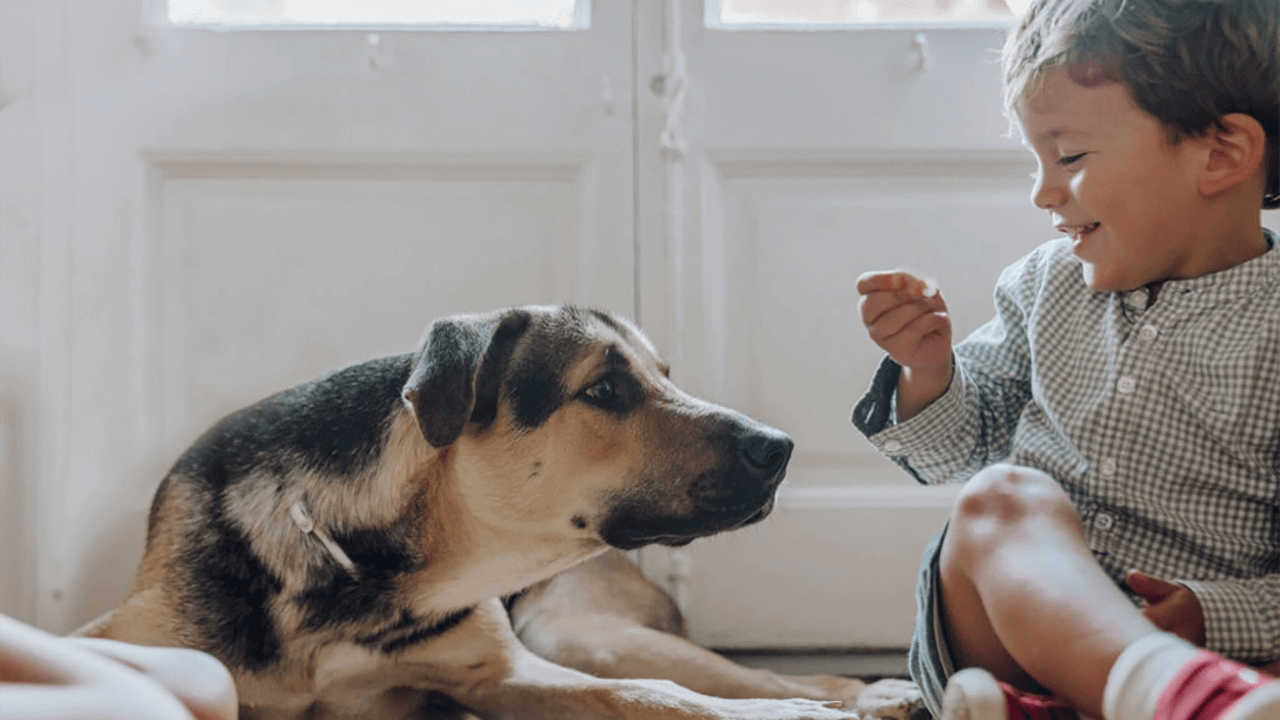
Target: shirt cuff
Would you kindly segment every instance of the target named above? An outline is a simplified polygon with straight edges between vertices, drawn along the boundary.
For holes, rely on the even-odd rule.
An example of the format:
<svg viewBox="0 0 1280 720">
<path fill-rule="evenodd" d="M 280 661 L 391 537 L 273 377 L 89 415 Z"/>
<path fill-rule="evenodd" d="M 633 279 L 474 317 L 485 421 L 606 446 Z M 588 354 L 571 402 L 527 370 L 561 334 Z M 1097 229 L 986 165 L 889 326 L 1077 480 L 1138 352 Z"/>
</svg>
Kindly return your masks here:
<svg viewBox="0 0 1280 720">
<path fill-rule="evenodd" d="M 955 447 L 950 441 L 969 419 L 966 411 L 964 387 L 958 369 L 954 364 L 951 379 L 946 391 L 914 416 L 905 421 L 888 424 L 879 432 L 868 437 L 881 453 L 891 456 L 900 455 L 936 454 L 940 457 L 955 458 Z M 896 390 L 888 399 L 891 406 L 896 406 Z M 896 421 L 896 411 L 891 418 Z"/>
<path fill-rule="evenodd" d="M 922 484 L 939 484 L 967 477 L 965 470 L 975 442 L 976 407 L 966 393 L 962 374 L 955 364 L 947 391 L 907 421 L 892 424 L 898 366 L 885 363 L 877 374 L 877 379 L 868 395 L 874 399 L 876 413 L 867 413 L 870 398 L 865 397 L 855 409 L 854 420 L 874 447 Z M 891 367 L 894 372 L 891 385 L 884 380 Z M 874 422 L 858 422 L 874 416 Z"/>
<path fill-rule="evenodd" d="M 1197 581 L 1178 580 L 1196 596 L 1204 612 L 1206 641 L 1208 649 L 1238 661 L 1250 663 L 1268 663 L 1280 659 L 1280 575 L 1269 575 L 1262 578 L 1243 580 Z"/>
</svg>

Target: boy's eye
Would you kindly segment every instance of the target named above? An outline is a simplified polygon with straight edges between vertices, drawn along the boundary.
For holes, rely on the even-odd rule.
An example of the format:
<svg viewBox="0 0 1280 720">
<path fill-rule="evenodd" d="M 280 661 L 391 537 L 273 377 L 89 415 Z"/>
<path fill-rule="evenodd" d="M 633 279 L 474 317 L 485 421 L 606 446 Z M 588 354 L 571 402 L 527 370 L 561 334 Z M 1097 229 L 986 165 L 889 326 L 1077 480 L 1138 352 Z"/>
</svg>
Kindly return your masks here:
<svg viewBox="0 0 1280 720">
<path fill-rule="evenodd" d="M 1062 166 L 1068 166 L 1074 164 L 1084 157 L 1088 153 L 1079 153 L 1077 154 L 1060 157 L 1057 161 L 1058 164 Z"/>
</svg>

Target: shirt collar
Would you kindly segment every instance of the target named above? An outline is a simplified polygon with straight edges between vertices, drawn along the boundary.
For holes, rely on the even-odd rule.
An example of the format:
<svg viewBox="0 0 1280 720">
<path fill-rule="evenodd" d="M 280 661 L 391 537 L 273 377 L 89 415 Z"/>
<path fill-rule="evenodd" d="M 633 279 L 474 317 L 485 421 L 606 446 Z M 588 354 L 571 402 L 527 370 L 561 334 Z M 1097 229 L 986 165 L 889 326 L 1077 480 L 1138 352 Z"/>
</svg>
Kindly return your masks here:
<svg viewBox="0 0 1280 720">
<path fill-rule="evenodd" d="M 1276 249 L 1280 241 L 1276 232 L 1268 228 L 1262 228 L 1269 249 L 1261 255 L 1246 262 L 1228 269 L 1195 278 L 1164 281 L 1160 291 L 1160 298 L 1194 294 L 1216 303 L 1241 297 L 1254 293 L 1267 286 L 1280 282 L 1280 250 Z M 1122 297 L 1140 294 L 1144 305 L 1148 293 L 1146 288 L 1140 288 L 1130 293 L 1121 293 Z"/>
</svg>

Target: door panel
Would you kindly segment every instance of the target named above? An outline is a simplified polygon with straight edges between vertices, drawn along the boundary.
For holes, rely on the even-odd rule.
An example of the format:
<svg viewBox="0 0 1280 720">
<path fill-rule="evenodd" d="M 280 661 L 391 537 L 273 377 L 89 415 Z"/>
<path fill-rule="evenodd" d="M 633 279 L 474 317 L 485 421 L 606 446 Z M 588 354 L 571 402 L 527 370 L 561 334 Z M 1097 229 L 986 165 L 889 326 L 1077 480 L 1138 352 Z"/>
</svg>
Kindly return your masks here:
<svg viewBox="0 0 1280 720">
<path fill-rule="evenodd" d="M 158 306 L 165 308 L 158 345 L 164 399 L 161 426 L 174 433 L 172 443 L 188 442 L 214 420 L 252 400 L 341 364 L 410 350 L 431 317 L 524 303 L 545 303 L 575 297 L 581 259 L 576 242 L 580 167 L 548 161 L 540 166 L 441 167 L 438 163 L 379 165 L 366 162 L 332 166 L 301 179 L 286 176 L 297 169 L 297 160 L 285 165 L 230 165 L 220 168 L 221 178 L 182 178 L 196 167 L 167 161 L 162 166 L 161 242 L 152 248 L 161 267 Z M 284 177 L 264 179 L 272 171 Z"/>
</svg>

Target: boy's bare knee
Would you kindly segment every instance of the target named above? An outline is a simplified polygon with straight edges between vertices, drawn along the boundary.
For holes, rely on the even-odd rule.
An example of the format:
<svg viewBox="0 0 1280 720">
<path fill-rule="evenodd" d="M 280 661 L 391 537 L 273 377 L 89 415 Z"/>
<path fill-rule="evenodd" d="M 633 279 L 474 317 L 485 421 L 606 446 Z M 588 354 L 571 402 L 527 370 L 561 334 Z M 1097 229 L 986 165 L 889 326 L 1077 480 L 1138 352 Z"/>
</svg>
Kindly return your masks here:
<svg viewBox="0 0 1280 720">
<path fill-rule="evenodd" d="M 1048 517 L 1067 519 L 1075 516 L 1075 512 L 1066 494 L 1050 476 L 1036 469 L 1012 465 L 1000 464 L 985 468 L 968 481 L 958 497 L 952 515 L 952 527 L 964 538 L 975 540 L 1006 538 L 1010 528 L 1031 518 Z"/>
</svg>

